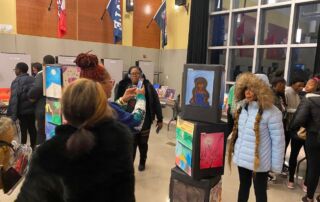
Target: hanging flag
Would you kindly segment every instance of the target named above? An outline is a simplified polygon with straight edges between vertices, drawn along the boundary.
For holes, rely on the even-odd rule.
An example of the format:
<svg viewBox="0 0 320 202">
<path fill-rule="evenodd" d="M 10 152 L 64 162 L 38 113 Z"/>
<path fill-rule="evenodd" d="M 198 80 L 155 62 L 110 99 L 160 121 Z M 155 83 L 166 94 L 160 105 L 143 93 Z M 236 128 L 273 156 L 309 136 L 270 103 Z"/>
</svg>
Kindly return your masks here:
<svg viewBox="0 0 320 202">
<path fill-rule="evenodd" d="M 122 40 L 122 26 L 121 11 L 120 0 L 110 0 L 106 8 L 108 11 L 110 16 L 113 21 L 114 26 L 113 30 L 114 38 L 114 43 L 118 43 L 117 42 Z"/>
<path fill-rule="evenodd" d="M 60 38 L 64 36 L 66 34 L 67 30 L 67 26 L 66 13 L 65 0 L 57 0 L 58 16 L 58 37 Z"/>
<path fill-rule="evenodd" d="M 162 33 L 162 48 L 167 45 L 167 26 L 166 9 L 166 1 L 164 1 L 159 8 L 153 19 L 154 19 L 160 28 Z"/>
</svg>

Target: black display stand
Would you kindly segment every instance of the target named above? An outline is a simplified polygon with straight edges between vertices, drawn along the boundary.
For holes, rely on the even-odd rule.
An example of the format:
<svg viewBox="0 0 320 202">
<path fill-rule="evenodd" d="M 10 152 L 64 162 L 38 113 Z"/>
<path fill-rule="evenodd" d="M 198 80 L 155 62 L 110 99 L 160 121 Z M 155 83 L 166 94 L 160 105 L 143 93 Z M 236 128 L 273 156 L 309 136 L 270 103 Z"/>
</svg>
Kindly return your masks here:
<svg viewBox="0 0 320 202">
<path fill-rule="evenodd" d="M 219 183 L 221 180 L 221 176 L 219 175 L 213 178 L 199 180 L 199 181 L 193 179 L 185 173 L 176 167 L 171 170 L 170 188 L 169 192 L 170 202 L 217 202 L 221 200 L 221 183 Z"/>
<path fill-rule="evenodd" d="M 186 121 L 179 118 L 177 128 L 177 147 L 183 147 L 191 157 L 191 166 L 186 166 L 189 168 L 186 168 L 184 163 L 180 163 L 178 159 L 180 154 L 176 152 L 176 165 L 194 179 L 198 180 L 206 178 L 209 178 L 225 174 L 224 173 L 225 151 L 227 134 L 226 132 L 227 128 L 227 124 L 223 122 L 215 123 L 206 123 L 202 122 Z M 201 148 L 204 146 L 201 142 L 202 136 L 207 133 L 210 136 L 208 141 L 217 141 L 217 137 L 221 140 L 214 146 L 209 144 L 209 145 L 205 146 L 210 148 Z M 180 125 L 186 124 L 185 123 L 193 125 L 193 134 L 189 134 L 191 130 L 184 130 L 185 127 Z M 208 159 L 204 156 L 207 151 L 212 153 L 209 158 L 211 158 L 213 163 L 209 167 L 208 163 Z M 203 164 L 204 160 L 206 162 L 208 167 L 204 167 Z M 192 141 L 192 146 L 191 148 L 190 141 Z M 219 162 L 218 164 L 213 161 Z M 189 157 L 184 157 L 187 159 Z"/>
</svg>

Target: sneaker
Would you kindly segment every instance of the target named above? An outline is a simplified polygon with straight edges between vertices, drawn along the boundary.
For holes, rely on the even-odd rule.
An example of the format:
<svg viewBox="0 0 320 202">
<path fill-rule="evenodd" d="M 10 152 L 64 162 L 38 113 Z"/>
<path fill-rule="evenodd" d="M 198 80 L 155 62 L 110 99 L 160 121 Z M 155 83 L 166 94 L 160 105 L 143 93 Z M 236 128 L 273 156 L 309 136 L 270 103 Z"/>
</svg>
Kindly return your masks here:
<svg viewBox="0 0 320 202">
<path fill-rule="evenodd" d="M 302 197 L 301 202 L 313 202 L 315 200 L 307 198 L 307 196 L 303 196 L 305 197 Z"/>
<path fill-rule="evenodd" d="M 268 178 L 268 182 L 276 181 L 276 177 L 273 173 L 269 173 Z"/>
<path fill-rule="evenodd" d="M 144 171 L 145 169 L 145 165 L 143 164 L 139 164 L 138 169 L 140 172 Z"/>
<path fill-rule="evenodd" d="M 294 182 L 288 182 L 287 185 L 288 189 L 294 189 L 295 187 L 294 186 Z"/>
<path fill-rule="evenodd" d="M 306 194 L 307 192 L 307 186 L 303 184 L 302 185 L 302 189 Z"/>
<path fill-rule="evenodd" d="M 288 175 L 289 169 L 288 167 L 284 165 L 281 172 L 281 175 L 286 176 Z"/>
</svg>

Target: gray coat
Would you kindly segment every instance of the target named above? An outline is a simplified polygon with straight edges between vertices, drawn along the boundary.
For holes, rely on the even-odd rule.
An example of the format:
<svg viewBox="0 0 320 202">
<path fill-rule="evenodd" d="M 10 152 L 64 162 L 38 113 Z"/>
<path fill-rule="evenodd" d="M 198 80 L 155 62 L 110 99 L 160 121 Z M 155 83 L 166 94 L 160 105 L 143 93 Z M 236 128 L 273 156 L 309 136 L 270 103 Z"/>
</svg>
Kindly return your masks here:
<svg viewBox="0 0 320 202">
<path fill-rule="evenodd" d="M 16 120 L 20 115 L 24 115 L 33 114 L 35 109 L 34 103 L 29 100 L 28 96 L 28 92 L 33 84 L 34 82 L 34 78 L 28 74 L 24 73 L 16 77 L 13 81 L 11 85 L 11 95 L 9 103 L 7 115 L 9 116 L 14 120 Z"/>
<path fill-rule="evenodd" d="M 45 104 L 46 102 L 45 97 L 43 94 L 43 72 L 41 71 L 36 75 L 35 80 L 35 81 L 28 94 L 29 98 L 34 101 L 36 102 L 36 104 L 35 115 L 37 120 L 44 120 L 45 116 Z"/>
</svg>

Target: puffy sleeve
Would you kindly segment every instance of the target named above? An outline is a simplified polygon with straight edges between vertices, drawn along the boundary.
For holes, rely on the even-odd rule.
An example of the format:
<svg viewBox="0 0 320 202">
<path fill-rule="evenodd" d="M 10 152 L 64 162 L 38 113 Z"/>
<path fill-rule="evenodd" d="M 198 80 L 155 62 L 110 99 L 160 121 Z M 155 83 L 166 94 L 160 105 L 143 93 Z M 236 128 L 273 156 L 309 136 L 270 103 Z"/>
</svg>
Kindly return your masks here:
<svg viewBox="0 0 320 202">
<path fill-rule="evenodd" d="M 271 156 L 272 161 L 271 168 L 273 172 L 280 173 L 282 169 L 284 159 L 285 143 L 285 138 L 283 125 L 282 118 L 282 113 L 274 106 L 273 105 L 271 115 L 269 118 L 268 123 L 268 127 L 271 140 L 271 152 L 272 158 Z"/>
<path fill-rule="evenodd" d="M 308 122 L 308 118 L 310 113 L 310 106 L 308 103 L 308 99 L 306 98 L 304 98 L 300 103 L 296 112 L 294 116 L 290 125 L 290 130 L 297 130 L 301 127 L 307 128 L 306 127 L 306 123 Z"/>
</svg>

